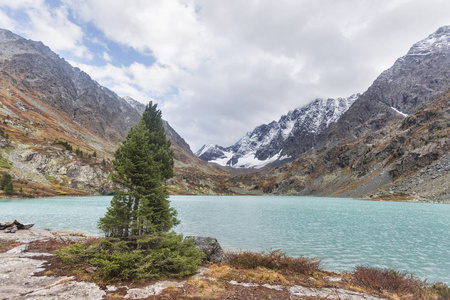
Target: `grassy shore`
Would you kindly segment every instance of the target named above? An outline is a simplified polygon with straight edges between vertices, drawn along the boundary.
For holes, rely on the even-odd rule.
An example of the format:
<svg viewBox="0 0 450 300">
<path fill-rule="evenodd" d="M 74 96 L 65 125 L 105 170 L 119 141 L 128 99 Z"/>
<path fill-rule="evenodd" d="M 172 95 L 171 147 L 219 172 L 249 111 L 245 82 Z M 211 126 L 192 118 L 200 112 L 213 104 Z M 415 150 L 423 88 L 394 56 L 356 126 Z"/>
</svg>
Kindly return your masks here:
<svg viewBox="0 0 450 300">
<path fill-rule="evenodd" d="M 44 268 L 32 276 L 67 276 L 78 282 L 89 282 L 94 283 L 106 292 L 104 299 L 122 299 L 133 290 L 145 289 L 151 286 L 166 284 L 165 288 L 160 290 L 160 294 L 150 295 L 142 299 L 330 299 L 327 295 L 334 295 L 344 299 L 450 299 L 450 289 L 444 284 L 429 284 L 408 273 L 360 266 L 352 272 L 339 273 L 323 270 L 319 259 L 302 257 L 293 258 L 278 250 L 273 252 L 261 253 L 247 252 L 231 253 L 228 262 L 220 264 L 204 263 L 199 274 L 183 279 L 162 278 L 158 280 L 149 279 L 133 280 L 118 280 L 102 278 L 98 269 L 88 263 L 67 264 L 56 255 L 38 259 L 45 259 Z M 43 240 L 29 240 L 27 253 L 53 253 L 57 250 L 78 243 L 93 243 L 99 239 L 80 235 L 52 233 L 46 235 Z M 13 240 L 13 234 L 2 234 L 0 236 L 0 255 L 22 244 Z M 26 234 L 21 231 L 21 240 Z M 34 238 L 40 234 L 32 234 Z"/>
</svg>

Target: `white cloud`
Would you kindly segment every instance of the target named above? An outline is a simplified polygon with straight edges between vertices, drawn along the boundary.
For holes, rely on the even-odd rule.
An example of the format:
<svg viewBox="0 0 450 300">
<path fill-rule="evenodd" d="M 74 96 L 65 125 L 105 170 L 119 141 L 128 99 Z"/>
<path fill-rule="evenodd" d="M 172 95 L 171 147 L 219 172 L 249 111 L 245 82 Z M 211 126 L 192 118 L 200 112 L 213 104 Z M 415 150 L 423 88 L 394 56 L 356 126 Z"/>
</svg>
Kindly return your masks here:
<svg viewBox="0 0 450 300">
<path fill-rule="evenodd" d="M 112 58 L 107 52 L 103 52 L 102 57 L 105 61 L 110 62 L 112 61 Z"/>
<path fill-rule="evenodd" d="M 26 22 L 22 20 L 13 24 L 6 24 L 4 27 L 12 30 L 26 37 L 41 41 L 56 52 L 66 51 L 77 57 L 87 59 L 91 59 L 92 55 L 85 45 L 83 45 L 83 38 L 84 34 L 82 28 L 69 20 L 67 8 L 63 6 L 59 7 L 52 7 L 41 0 L 18 0 L 10 1 L 0 0 L 0 9 L 6 7 L 15 11 L 26 14 L 27 18 Z"/>
<path fill-rule="evenodd" d="M 4 28 L 15 31 L 14 30 L 16 26 L 16 23 L 14 19 L 10 18 L 7 14 L 2 11 L 0 11 L 0 27 L 3 28 Z"/>
</svg>

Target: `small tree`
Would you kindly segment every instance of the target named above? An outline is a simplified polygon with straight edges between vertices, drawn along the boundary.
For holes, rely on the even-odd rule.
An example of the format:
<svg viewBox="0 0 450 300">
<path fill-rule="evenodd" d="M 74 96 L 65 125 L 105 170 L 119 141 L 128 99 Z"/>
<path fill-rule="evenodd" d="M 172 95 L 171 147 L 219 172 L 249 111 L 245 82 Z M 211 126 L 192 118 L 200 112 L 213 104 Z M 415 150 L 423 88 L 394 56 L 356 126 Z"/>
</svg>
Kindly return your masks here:
<svg viewBox="0 0 450 300">
<path fill-rule="evenodd" d="M 6 172 L 3 172 L 3 175 L 2 180 L 0 186 L 1 189 L 4 190 L 5 194 L 9 195 L 10 194 L 14 193 L 13 183 L 12 182 L 12 178 L 10 174 Z"/>
<path fill-rule="evenodd" d="M 176 218 L 176 211 L 170 207 L 166 182 L 173 174 L 173 153 L 165 136 L 160 112 L 151 102 L 146 108 L 142 119 L 134 128 L 130 129 L 126 138 L 116 151 L 113 163 L 114 172 L 112 179 L 116 185 L 115 194 L 105 215 L 98 221 L 98 227 L 109 237 L 91 245 L 76 245 L 59 251 L 59 256 L 70 264 L 80 260 L 100 268 L 97 272 L 102 276 L 111 279 L 128 279 L 159 278 L 163 276 L 180 278 L 195 273 L 204 256 L 202 252 L 196 249 L 191 239 L 183 241 L 183 237 L 170 230 L 179 222 Z"/>
<path fill-rule="evenodd" d="M 166 138 L 161 118 L 161 113 L 151 102 L 147 107 L 140 122 L 128 132 L 126 139 L 117 149 L 113 163 L 114 173 L 112 179 L 118 186 L 115 190 L 115 194 L 105 215 L 98 223 L 99 228 L 109 237 L 127 238 L 132 237 L 137 237 L 160 232 L 167 232 L 180 222 L 176 219 L 176 211 L 169 205 L 167 187 L 165 181 L 173 175 L 173 152 L 170 148 L 170 143 Z"/>
</svg>

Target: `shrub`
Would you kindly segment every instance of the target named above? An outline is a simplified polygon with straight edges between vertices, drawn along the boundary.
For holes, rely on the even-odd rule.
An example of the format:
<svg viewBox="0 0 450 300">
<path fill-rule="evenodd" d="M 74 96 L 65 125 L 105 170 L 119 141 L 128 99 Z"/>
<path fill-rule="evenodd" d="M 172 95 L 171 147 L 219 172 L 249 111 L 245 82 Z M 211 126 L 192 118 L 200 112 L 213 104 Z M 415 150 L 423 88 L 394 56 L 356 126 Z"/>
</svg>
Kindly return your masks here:
<svg viewBox="0 0 450 300">
<path fill-rule="evenodd" d="M 186 241 L 182 241 L 182 235 L 178 235 L 173 232 L 168 233 L 160 233 L 156 235 L 146 236 L 138 240 L 103 239 L 88 246 L 85 244 L 77 244 L 56 251 L 59 257 L 65 262 L 69 264 L 75 264 L 77 263 L 88 264 L 98 267 L 98 272 L 101 277 L 108 279 L 125 280 L 129 280 L 145 278 L 156 278 L 165 277 L 180 278 L 194 274 L 197 270 L 199 265 L 202 261 L 204 254 L 196 249 L 191 240 Z"/>
<path fill-rule="evenodd" d="M 450 299 L 450 289 L 446 284 L 442 283 L 435 283 L 428 288 L 428 292 L 429 290 L 430 294 L 435 295 L 439 298 L 437 299 Z"/>
<path fill-rule="evenodd" d="M 355 282 L 361 286 L 368 288 L 375 291 L 381 292 L 385 291 L 400 294 L 408 293 L 415 294 L 419 293 L 426 283 L 414 277 L 414 275 L 406 272 L 401 272 L 390 269 L 383 269 L 364 266 L 357 266 L 353 275 Z"/>
<path fill-rule="evenodd" d="M 60 145 L 64 146 L 66 150 L 71 151 L 73 151 L 73 148 L 71 144 L 66 141 L 63 141 L 55 140 L 55 143 Z"/>
<path fill-rule="evenodd" d="M 319 270 L 321 261 L 316 258 L 308 258 L 301 256 L 297 258 L 290 257 L 279 249 L 268 253 L 266 252 L 259 253 L 251 252 L 246 252 L 234 253 L 230 255 L 229 262 L 231 266 L 244 268 L 247 269 L 254 269 L 258 267 L 263 267 L 268 269 L 275 270 L 285 274 L 293 273 L 297 273 L 306 275 L 310 275 Z"/>
</svg>

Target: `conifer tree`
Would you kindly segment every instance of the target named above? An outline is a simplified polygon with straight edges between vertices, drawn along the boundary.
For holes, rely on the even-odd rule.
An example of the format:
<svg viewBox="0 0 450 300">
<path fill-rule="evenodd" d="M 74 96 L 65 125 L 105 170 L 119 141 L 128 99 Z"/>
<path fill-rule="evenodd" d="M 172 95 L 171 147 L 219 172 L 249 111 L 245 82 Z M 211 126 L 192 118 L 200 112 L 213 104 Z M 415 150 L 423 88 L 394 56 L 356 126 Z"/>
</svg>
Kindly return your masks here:
<svg viewBox="0 0 450 300">
<path fill-rule="evenodd" d="M 0 188 L 8 195 L 14 193 L 13 183 L 12 182 L 12 178 L 10 174 L 6 172 L 3 172 L 3 176 L 1 181 Z"/>
<path fill-rule="evenodd" d="M 150 103 L 147 107 L 141 120 L 134 128 L 130 129 L 125 140 L 117 149 L 113 163 L 114 173 L 112 179 L 117 185 L 114 196 L 105 216 L 99 220 L 99 228 L 104 232 L 106 236 L 122 238 L 138 237 L 159 232 L 167 232 L 179 222 L 176 218 L 176 211 L 170 206 L 166 184 L 166 180 L 173 176 L 173 152 L 170 148 L 170 142 L 166 138 L 161 117 L 161 112 L 157 110 L 157 106 Z"/>
</svg>

